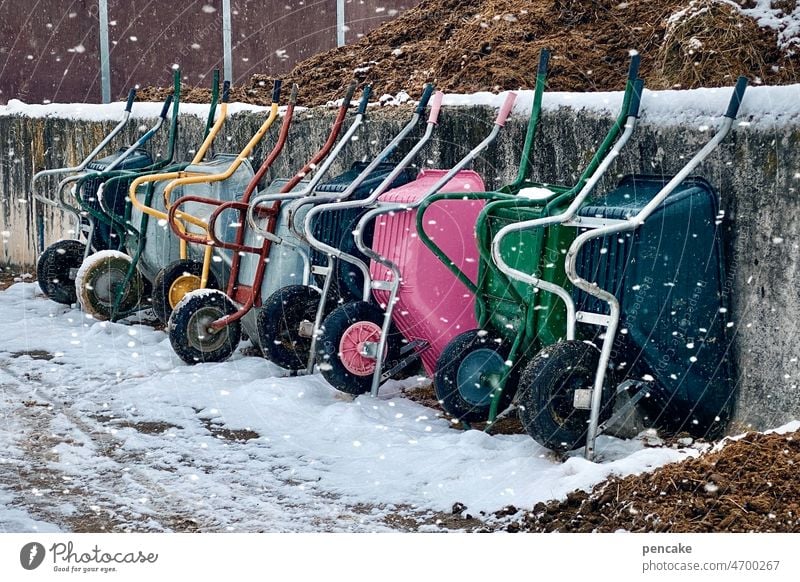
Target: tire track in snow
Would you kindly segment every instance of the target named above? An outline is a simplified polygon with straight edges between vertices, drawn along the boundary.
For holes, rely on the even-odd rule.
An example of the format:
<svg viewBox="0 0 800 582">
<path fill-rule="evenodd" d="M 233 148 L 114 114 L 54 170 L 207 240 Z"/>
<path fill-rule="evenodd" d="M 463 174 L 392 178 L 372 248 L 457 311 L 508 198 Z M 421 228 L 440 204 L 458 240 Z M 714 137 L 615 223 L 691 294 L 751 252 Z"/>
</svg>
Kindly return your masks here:
<svg viewBox="0 0 800 582">
<path fill-rule="evenodd" d="M 389 531 L 399 529 L 385 521 L 385 512 L 371 507 L 340 502 L 336 496 L 318 489 L 315 484 L 296 479 L 292 470 L 283 464 L 285 459 L 270 456 L 268 442 L 222 443 L 207 457 L 186 458 L 186 451 L 196 447 L 191 435 L 182 437 L 175 432 L 168 434 L 136 435 L 137 440 L 145 440 L 166 451 L 167 463 L 152 458 L 147 452 L 126 450 L 114 423 L 121 420 L 127 429 L 136 425 L 123 417 L 96 415 L 97 421 L 75 409 L 71 396 L 85 397 L 94 390 L 106 390 L 109 382 L 120 383 L 114 372 L 108 372 L 105 378 L 96 371 L 90 385 L 73 386 L 69 383 L 59 384 L 13 369 L 14 359 L 0 359 L 0 382 L 16 402 L 11 414 L 18 416 L 16 441 L 28 457 L 19 459 L 16 474 L 5 485 L 17 492 L 26 509 L 41 518 L 73 531 L 286 531 L 289 522 L 291 531 Z M 184 498 L 181 489 L 169 487 L 177 471 L 188 467 L 212 482 L 205 488 L 212 492 L 219 487 L 214 481 L 224 480 L 226 494 L 210 493 L 211 501 Z M 78 476 L 54 467 L 65 447 L 73 449 L 92 449 L 92 455 L 83 455 L 83 464 L 75 467 Z M 254 470 L 238 472 L 236 464 L 263 465 L 260 479 L 253 479 Z M 72 379 L 79 368 L 64 361 L 62 377 Z M 65 503 L 76 512 L 67 516 L 54 510 Z M 197 429 L 208 425 L 196 414 L 193 419 Z M 304 459 L 293 459 L 295 466 L 303 465 Z M 152 478 L 155 471 L 165 479 Z M 179 422 L 187 423 L 188 417 L 182 417 Z"/>
<path fill-rule="evenodd" d="M 6 362 L 0 363 L 0 380 L 6 392 L 19 398 L 19 404 L 10 412 L 21 417 L 17 442 L 28 457 L 21 459 L 16 474 L 18 481 L 4 483 L 30 501 L 26 506 L 48 520 L 64 525 L 85 525 L 95 532 L 99 523 L 113 528 L 142 530 L 142 523 L 130 523 L 130 519 L 141 521 L 144 514 L 129 507 L 112 491 L 126 489 L 130 485 L 120 483 L 120 475 L 126 475 L 144 491 L 149 492 L 152 503 L 146 531 L 170 530 L 169 523 L 181 523 L 192 517 L 192 512 L 183 503 L 181 499 L 128 463 L 131 459 L 118 454 L 119 441 L 99 423 L 90 423 L 76 414 L 70 407 L 53 396 L 48 389 L 56 388 L 53 384 L 36 378 L 37 386 L 27 385 L 31 380 L 15 373 Z M 119 466 L 120 471 L 106 470 L 87 479 L 78 479 L 52 467 L 53 462 L 58 460 L 58 454 L 52 449 L 59 444 L 81 444 L 81 436 L 96 449 L 97 455 Z M 49 491 L 53 495 L 60 493 L 69 496 L 69 503 L 75 507 L 74 496 L 78 497 L 84 507 L 90 509 L 93 514 L 65 516 L 48 508 L 49 503 L 37 502 Z M 61 436 L 65 427 L 52 427 L 59 414 L 81 435 Z M 104 517 L 99 509 L 106 505 L 111 511 Z M 69 488 L 72 483 L 80 484 L 80 488 Z"/>
</svg>

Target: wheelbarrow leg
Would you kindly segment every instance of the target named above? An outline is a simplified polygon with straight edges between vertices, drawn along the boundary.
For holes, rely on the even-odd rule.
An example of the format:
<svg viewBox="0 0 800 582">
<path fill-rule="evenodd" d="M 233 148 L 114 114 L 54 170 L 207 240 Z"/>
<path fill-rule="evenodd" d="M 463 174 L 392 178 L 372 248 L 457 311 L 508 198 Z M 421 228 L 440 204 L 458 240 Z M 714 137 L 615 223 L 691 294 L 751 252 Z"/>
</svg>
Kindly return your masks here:
<svg viewBox="0 0 800 582">
<path fill-rule="evenodd" d="M 609 294 L 604 298 L 608 302 L 610 309 L 599 361 L 595 376 L 591 399 L 591 407 L 585 452 L 585 459 L 593 461 L 595 452 L 595 443 L 598 433 L 600 413 L 603 400 L 602 395 L 606 373 L 609 363 L 620 318 L 620 307 L 617 299 Z"/>
<path fill-rule="evenodd" d="M 326 255 L 328 259 L 327 271 L 325 274 L 325 279 L 322 290 L 315 317 L 306 371 L 309 374 L 313 373 L 316 359 L 316 351 L 320 328 L 325 315 L 325 309 L 327 302 L 328 295 L 331 285 L 331 280 L 335 272 L 335 258 L 331 255 Z"/>
<path fill-rule="evenodd" d="M 87 241 L 84 253 L 84 261 L 92 254 L 92 242 L 94 234 L 96 227 L 96 222 L 93 216 L 89 215 L 86 217 L 89 225 L 86 236 L 87 236 Z"/>
<path fill-rule="evenodd" d="M 383 288 L 389 290 L 389 296 L 384 312 L 384 320 L 382 325 L 381 332 L 375 355 L 376 364 L 372 379 L 371 392 L 371 396 L 377 396 L 381 382 L 383 362 L 383 354 L 386 347 L 388 336 L 392 321 L 392 315 L 398 292 L 400 283 L 400 276 L 399 269 L 392 263 L 390 267 L 393 274 L 392 281 L 388 282 L 382 281 L 373 281 L 373 288 Z M 390 262 L 385 260 L 384 264 Z"/>
</svg>

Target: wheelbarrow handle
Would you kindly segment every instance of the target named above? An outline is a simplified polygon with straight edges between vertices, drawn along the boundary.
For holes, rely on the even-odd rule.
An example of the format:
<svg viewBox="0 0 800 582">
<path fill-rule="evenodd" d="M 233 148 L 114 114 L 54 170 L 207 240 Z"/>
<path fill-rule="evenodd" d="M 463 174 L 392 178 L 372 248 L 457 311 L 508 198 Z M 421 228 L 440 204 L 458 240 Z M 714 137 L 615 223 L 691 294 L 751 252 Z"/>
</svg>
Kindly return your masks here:
<svg viewBox="0 0 800 582">
<path fill-rule="evenodd" d="M 358 85 L 357 81 L 353 80 L 349 84 L 343 100 L 344 107 L 349 107 L 349 105 L 352 100 L 355 93 Z"/>
<path fill-rule="evenodd" d="M 434 85 L 431 83 L 427 83 L 424 87 L 422 95 L 416 109 L 415 113 L 419 115 L 423 114 L 430 98 L 433 93 L 434 89 Z"/>
<path fill-rule="evenodd" d="M 363 115 L 365 114 L 369 99 L 371 95 L 371 85 L 366 85 L 363 90 L 362 97 L 359 104 L 357 111 L 357 115 Z"/>
<path fill-rule="evenodd" d="M 137 91 L 136 88 L 131 88 L 128 95 L 126 104 L 125 111 L 129 113 L 131 112 L 133 103 L 135 99 Z"/>
<path fill-rule="evenodd" d="M 222 100 L 223 103 L 227 103 L 229 102 L 231 82 L 229 80 L 225 80 L 223 83 Z"/>
<path fill-rule="evenodd" d="M 638 78 L 638 74 L 640 66 L 641 56 L 638 52 L 634 52 L 631 56 L 628 73 L 628 81 L 633 82 Z"/>
<path fill-rule="evenodd" d="M 731 119 L 735 119 L 738 113 L 739 108 L 748 84 L 748 79 L 744 76 L 740 76 L 738 79 L 725 116 Z"/>
<path fill-rule="evenodd" d="M 633 92 L 629 106 L 628 117 L 639 117 L 639 112 L 642 94 L 644 87 L 644 80 L 639 78 L 634 83 Z"/>
<path fill-rule="evenodd" d="M 496 119 L 494 123 L 503 128 L 512 109 L 517 96 L 517 94 L 513 92 L 509 92 L 506 97 L 501 107 Z"/>
<path fill-rule="evenodd" d="M 299 87 L 296 83 L 292 85 L 292 87 L 289 100 L 289 104 L 291 105 L 295 105 L 297 101 L 299 91 Z"/>
<path fill-rule="evenodd" d="M 282 79 L 275 79 L 273 86 L 272 99 L 271 103 L 279 103 L 282 83 Z"/>
<path fill-rule="evenodd" d="M 162 119 L 166 119 L 166 117 L 170 108 L 174 98 L 174 94 L 170 93 L 167 97 L 163 105 L 161 112 L 159 116 Z"/>
<path fill-rule="evenodd" d="M 543 48 L 540 53 L 537 74 L 537 76 L 547 75 L 548 66 L 551 53 L 550 53 L 549 49 Z"/>
<path fill-rule="evenodd" d="M 444 92 L 438 91 L 434 96 L 431 104 L 431 108 L 430 115 L 428 119 L 428 123 L 431 124 L 438 125 L 438 119 L 444 95 Z"/>
</svg>

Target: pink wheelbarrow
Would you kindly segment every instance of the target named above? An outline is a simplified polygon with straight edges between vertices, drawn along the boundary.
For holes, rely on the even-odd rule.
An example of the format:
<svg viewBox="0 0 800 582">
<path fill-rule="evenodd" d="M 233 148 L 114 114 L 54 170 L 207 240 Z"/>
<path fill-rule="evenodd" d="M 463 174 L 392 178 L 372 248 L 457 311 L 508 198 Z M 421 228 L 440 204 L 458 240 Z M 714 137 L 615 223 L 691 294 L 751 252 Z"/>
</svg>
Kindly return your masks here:
<svg viewBox="0 0 800 582">
<path fill-rule="evenodd" d="M 427 373 L 432 375 L 438 358 L 446 345 L 459 333 L 475 326 L 473 294 L 436 257 L 419 238 L 416 227 L 416 210 L 426 198 L 440 192 L 479 192 L 485 190 L 484 182 L 476 172 L 464 169 L 497 138 L 512 108 L 516 95 L 509 93 L 495 121 L 491 133 L 450 170 L 425 170 L 412 182 L 383 194 L 376 200 L 364 200 L 367 210 L 354 231 L 355 244 L 371 260 L 369 269 L 357 258 L 330 247 L 324 250 L 360 268 L 365 276 L 363 300 L 340 305 L 326 317 L 317 333 L 316 362 L 325 379 L 338 390 L 352 394 L 370 393 L 377 395 L 380 384 L 421 361 Z M 427 212 L 426 233 L 448 249 L 449 254 L 472 279 L 477 277 L 478 251 L 473 233 L 474 224 L 484 202 L 477 200 L 466 204 L 459 200 L 455 202 L 442 201 Z M 372 248 L 367 247 L 363 239 L 367 224 L 379 217 L 374 228 Z"/>
</svg>

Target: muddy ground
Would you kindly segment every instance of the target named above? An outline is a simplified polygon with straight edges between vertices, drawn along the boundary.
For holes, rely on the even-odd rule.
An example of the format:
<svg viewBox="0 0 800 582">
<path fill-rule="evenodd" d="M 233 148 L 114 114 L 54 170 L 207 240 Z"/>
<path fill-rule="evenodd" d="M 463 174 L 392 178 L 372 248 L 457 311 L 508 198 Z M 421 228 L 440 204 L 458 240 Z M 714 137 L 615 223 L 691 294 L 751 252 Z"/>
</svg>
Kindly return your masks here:
<svg viewBox="0 0 800 582">
<path fill-rule="evenodd" d="M 565 501 L 537 504 L 532 511 L 522 512 L 509 508 L 495 517 L 513 516 L 502 528 L 511 532 L 570 532 L 579 533 L 616 531 L 690 533 L 729 532 L 800 532 L 800 484 L 797 477 L 800 460 L 800 431 L 784 434 L 750 433 L 737 440 L 726 442 L 722 448 L 682 462 L 664 466 L 650 473 L 622 478 L 613 478 L 599 484 L 589 493 L 578 491 L 571 493 Z"/>
</svg>

